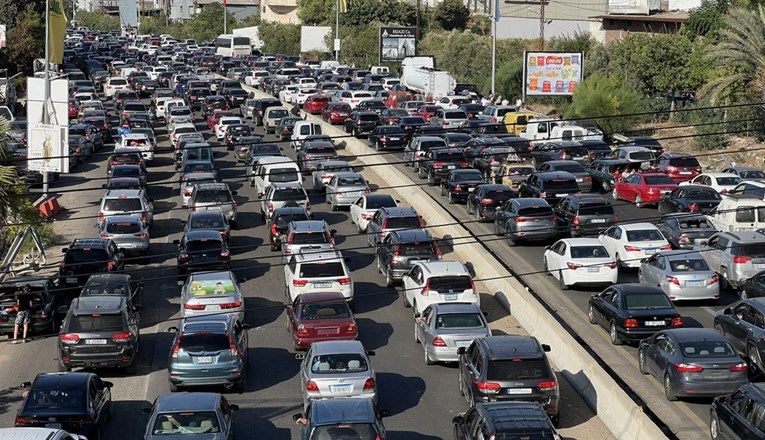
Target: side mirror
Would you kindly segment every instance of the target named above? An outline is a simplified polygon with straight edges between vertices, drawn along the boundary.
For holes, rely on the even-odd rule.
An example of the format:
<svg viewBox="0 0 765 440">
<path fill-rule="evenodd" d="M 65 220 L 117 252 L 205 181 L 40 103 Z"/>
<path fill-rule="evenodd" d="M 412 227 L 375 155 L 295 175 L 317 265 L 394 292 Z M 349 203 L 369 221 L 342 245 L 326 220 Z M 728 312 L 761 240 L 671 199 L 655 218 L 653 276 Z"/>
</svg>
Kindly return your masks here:
<svg viewBox="0 0 765 440">
<path fill-rule="evenodd" d="M 264 195 L 264 193 L 260 192 L 258 194 L 258 198 L 262 198 Z"/>
<path fill-rule="evenodd" d="M 137 312 L 141 312 L 143 309 L 143 305 L 141 304 L 137 304 L 133 305 L 133 310 Z"/>
<path fill-rule="evenodd" d="M 296 353 L 295 355 L 295 359 L 300 360 L 306 359 L 305 358 L 305 354 L 303 353 Z"/>
<path fill-rule="evenodd" d="M 180 245 L 180 240 L 176 239 L 171 242 L 175 245 Z"/>
<path fill-rule="evenodd" d="M 484 317 L 488 317 L 489 315 L 489 313 L 485 311 L 482 312 L 482 313 Z"/>
<path fill-rule="evenodd" d="M 230 193 L 234 196 L 238 195 L 238 191 L 233 191 Z"/>
<path fill-rule="evenodd" d="M 545 250 L 550 250 L 552 246 L 551 245 L 547 245 L 546 247 L 545 245 Z"/>
<path fill-rule="evenodd" d="M 303 414 L 301 413 L 297 413 L 292 415 L 292 419 L 295 421 L 299 421 L 297 420 L 304 418 Z"/>
<path fill-rule="evenodd" d="M 105 387 L 109 388 L 113 388 L 114 387 L 114 383 L 109 381 L 102 381 Z"/>
<path fill-rule="evenodd" d="M 246 282 L 248 280 L 245 278 L 239 278 L 238 277 L 237 282 L 241 284 L 242 283 Z"/>
<path fill-rule="evenodd" d="M 250 330 L 252 328 L 251 325 L 247 324 L 242 324 L 241 328 L 244 330 Z"/>
<path fill-rule="evenodd" d="M 28 382 L 24 382 L 18 386 L 22 389 L 26 389 L 31 387 L 31 382 L 27 381 Z"/>
<path fill-rule="evenodd" d="M 186 283 L 182 280 L 178 280 L 177 283 L 178 286 L 184 286 L 185 284 Z"/>
<path fill-rule="evenodd" d="M 330 234 L 333 238 L 337 233 L 337 230 L 333 229 L 330 230 Z"/>
<path fill-rule="evenodd" d="M 549 352 L 551 351 L 551 347 L 547 344 L 541 344 L 542 348 L 545 352 Z"/>
<path fill-rule="evenodd" d="M 730 308 L 726 308 L 723 310 L 723 314 L 726 315 L 731 315 L 732 313 L 731 309 Z"/>
<path fill-rule="evenodd" d="M 466 349 L 465 347 L 459 347 L 457 350 L 458 355 L 463 355 L 465 353 Z"/>
<path fill-rule="evenodd" d="M 62 253 L 64 253 L 68 252 L 68 248 L 62 248 Z"/>
<path fill-rule="evenodd" d="M 168 331 L 174 333 L 178 332 L 178 327 L 174 326 L 172 326 L 168 328 Z"/>
<path fill-rule="evenodd" d="M 367 355 L 371 357 L 376 355 L 375 351 L 367 351 Z"/>
</svg>

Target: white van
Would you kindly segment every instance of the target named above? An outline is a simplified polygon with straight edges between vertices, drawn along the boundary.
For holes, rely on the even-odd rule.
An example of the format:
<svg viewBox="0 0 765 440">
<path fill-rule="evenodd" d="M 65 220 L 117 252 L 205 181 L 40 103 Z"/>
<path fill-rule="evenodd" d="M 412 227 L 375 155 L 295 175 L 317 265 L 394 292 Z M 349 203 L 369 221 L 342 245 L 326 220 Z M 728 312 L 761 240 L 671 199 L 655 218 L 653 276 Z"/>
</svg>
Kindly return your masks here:
<svg viewBox="0 0 765 440">
<path fill-rule="evenodd" d="M 294 126 L 293 133 L 291 139 L 291 146 L 296 150 L 300 148 L 304 139 L 309 136 L 314 135 L 320 135 L 324 134 L 320 123 L 311 121 L 297 121 Z"/>
<path fill-rule="evenodd" d="M 129 88 L 128 82 L 126 78 L 117 76 L 119 77 L 112 77 L 108 78 L 104 84 L 103 89 L 104 94 L 106 98 L 110 98 L 114 95 L 117 90 L 125 89 Z"/>
<path fill-rule="evenodd" d="M 553 126 L 549 136 L 551 140 L 560 141 L 558 140 L 567 141 L 596 140 L 603 141 L 602 132 L 598 132 L 582 127 L 574 125 L 559 125 L 557 126 Z"/>
<path fill-rule="evenodd" d="M 552 119 L 530 119 L 527 124 L 526 129 L 521 133 L 521 137 L 524 137 L 529 140 L 532 145 L 537 146 L 544 144 L 551 138 L 552 129 L 561 125 L 565 125 L 564 121 Z"/>
<path fill-rule="evenodd" d="M 390 73 L 389 67 L 385 66 L 371 66 L 370 70 L 371 74 L 376 75 L 386 75 Z"/>
<path fill-rule="evenodd" d="M 723 196 L 721 203 L 707 215 L 707 220 L 716 230 L 728 232 L 741 231 L 754 231 L 759 229 L 765 227 L 765 201 L 760 197 L 756 195 L 727 194 Z"/>
<path fill-rule="evenodd" d="M 274 156 L 272 157 L 264 157 L 259 159 L 258 164 L 253 173 L 252 185 L 255 186 L 259 199 L 264 196 L 268 187 L 275 182 L 283 183 L 296 182 L 303 182 L 298 165 L 292 159 L 282 156 Z"/>
</svg>

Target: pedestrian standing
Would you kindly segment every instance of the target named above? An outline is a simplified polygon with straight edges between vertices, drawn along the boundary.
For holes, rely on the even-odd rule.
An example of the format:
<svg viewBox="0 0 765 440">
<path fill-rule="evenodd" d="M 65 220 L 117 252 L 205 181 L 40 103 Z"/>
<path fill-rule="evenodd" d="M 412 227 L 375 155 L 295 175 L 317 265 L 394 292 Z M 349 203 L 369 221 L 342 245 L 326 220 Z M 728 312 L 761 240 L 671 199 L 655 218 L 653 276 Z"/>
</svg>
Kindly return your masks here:
<svg viewBox="0 0 765 440">
<path fill-rule="evenodd" d="M 23 342 L 27 342 L 28 328 L 31 319 L 30 314 L 32 306 L 31 284 L 25 284 L 22 289 L 22 290 L 16 293 L 16 304 L 6 309 L 6 313 L 12 311 L 16 311 L 16 317 L 14 323 L 14 328 L 13 345 L 22 342 L 18 340 L 19 328 L 21 325 L 23 328 Z"/>
<path fill-rule="evenodd" d="M 520 97 L 516 99 L 515 105 L 516 109 L 520 109 L 523 108 L 523 101 Z"/>
<path fill-rule="evenodd" d="M 501 105 L 504 106 L 508 106 L 509 104 L 509 100 L 506 98 L 502 100 Z"/>
</svg>

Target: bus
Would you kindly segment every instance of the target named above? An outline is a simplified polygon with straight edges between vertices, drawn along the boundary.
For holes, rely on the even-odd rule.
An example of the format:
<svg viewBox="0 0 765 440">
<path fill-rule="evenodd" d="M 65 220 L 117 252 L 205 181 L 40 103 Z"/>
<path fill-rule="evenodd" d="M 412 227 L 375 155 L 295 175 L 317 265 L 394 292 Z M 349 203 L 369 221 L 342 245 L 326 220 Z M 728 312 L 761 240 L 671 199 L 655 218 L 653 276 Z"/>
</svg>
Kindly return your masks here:
<svg viewBox="0 0 765 440">
<path fill-rule="evenodd" d="M 234 56 L 242 56 L 251 55 L 252 51 L 249 37 L 237 36 L 229 34 L 219 35 L 215 41 L 216 49 L 216 55 L 233 57 Z"/>
</svg>

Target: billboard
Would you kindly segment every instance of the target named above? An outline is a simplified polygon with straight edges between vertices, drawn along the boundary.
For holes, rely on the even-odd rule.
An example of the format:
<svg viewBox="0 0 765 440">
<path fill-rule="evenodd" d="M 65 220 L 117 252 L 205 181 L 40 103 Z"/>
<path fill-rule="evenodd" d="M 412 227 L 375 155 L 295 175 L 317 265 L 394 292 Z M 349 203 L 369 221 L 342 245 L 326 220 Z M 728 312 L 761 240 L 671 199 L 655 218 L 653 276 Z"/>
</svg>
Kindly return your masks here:
<svg viewBox="0 0 765 440">
<path fill-rule="evenodd" d="M 69 173 L 68 126 L 63 126 L 38 123 L 29 123 L 27 136 L 28 156 L 27 168 L 34 171 L 47 172 Z"/>
<path fill-rule="evenodd" d="M 539 52 L 524 52 L 524 96 L 569 96 L 573 94 L 577 87 L 582 81 L 583 70 L 582 65 L 583 53 Z"/>
<path fill-rule="evenodd" d="M 328 53 L 330 51 L 326 43 L 326 36 L 332 32 L 332 28 L 323 26 L 301 26 L 301 31 L 300 52 L 303 53 L 313 52 Z"/>
<path fill-rule="evenodd" d="M 50 123 L 56 125 L 68 125 L 69 121 L 68 114 L 68 82 L 66 78 L 58 78 L 50 81 L 50 100 L 47 106 L 48 115 Z M 27 120 L 31 122 L 43 122 L 43 115 L 45 107 L 45 82 L 44 78 L 32 77 L 27 77 Z"/>
<path fill-rule="evenodd" d="M 119 0 L 119 15 L 122 28 L 127 27 L 134 29 L 138 29 L 138 15 L 137 6 L 138 2 L 134 0 Z"/>
<path fill-rule="evenodd" d="M 399 62 L 408 57 L 416 55 L 416 27 L 380 27 L 379 49 L 380 55 L 380 62 Z"/>
</svg>

